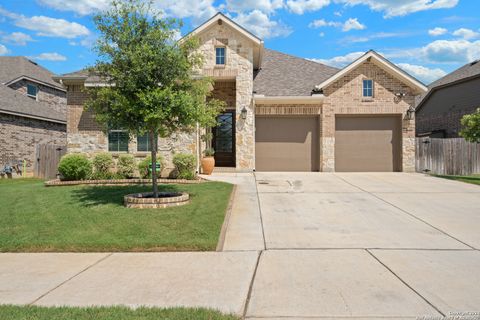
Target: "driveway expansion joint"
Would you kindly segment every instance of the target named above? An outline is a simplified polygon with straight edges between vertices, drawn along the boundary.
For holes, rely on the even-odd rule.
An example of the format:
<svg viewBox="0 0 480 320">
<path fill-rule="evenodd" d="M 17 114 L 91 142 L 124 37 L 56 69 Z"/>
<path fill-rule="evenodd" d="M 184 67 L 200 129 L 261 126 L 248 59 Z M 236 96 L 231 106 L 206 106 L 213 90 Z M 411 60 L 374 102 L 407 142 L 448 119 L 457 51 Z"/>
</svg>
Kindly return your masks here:
<svg viewBox="0 0 480 320">
<path fill-rule="evenodd" d="M 249 286 L 249 287 L 245 304 L 242 318 L 245 319 L 247 314 L 250 301 L 252 292 L 253 291 L 253 287 L 257 272 L 260 261 L 261 258 L 264 251 L 263 250 L 259 252 L 254 270 Z"/>
<path fill-rule="evenodd" d="M 444 317 L 446 317 L 446 316 L 442 311 L 426 298 L 422 295 L 404 280 L 396 273 L 371 252 L 370 250 L 366 249 L 365 251 L 370 255 L 380 264 L 385 268 L 401 282 L 411 290 L 429 305 L 436 311 Z"/>
<path fill-rule="evenodd" d="M 49 290 L 31 302 L 26 305 L 33 305 L 39 301 L 43 298 L 62 286 L 93 267 L 104 261 L 110 257 L 115 253 L 112 252 L 107 254 L 103 257 L 81 270 L 77 273 L 62 282 L 53 288 Z"/>
</svg>

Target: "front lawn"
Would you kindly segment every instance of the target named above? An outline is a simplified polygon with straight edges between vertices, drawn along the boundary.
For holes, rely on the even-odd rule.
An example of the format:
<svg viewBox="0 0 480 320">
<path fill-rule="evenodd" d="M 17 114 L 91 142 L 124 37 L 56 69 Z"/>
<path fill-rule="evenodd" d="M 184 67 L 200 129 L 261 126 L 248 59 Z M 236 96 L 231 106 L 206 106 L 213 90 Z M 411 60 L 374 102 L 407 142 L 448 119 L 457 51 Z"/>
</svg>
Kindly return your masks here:
<svg viewBox="0 0 480 320">
<path fill-rule="evenodd" d="M 461 176 L 441 175 L 434 175 L 437 177 L 444 178 L 446 179 L 460 181 L 473 184 L 480 185 L 480 175 Z"/>
<path fill-rule="evenodd" d="M 165 251 L 188 250 L 215 250 L 232 189 L 232 185 L 220 182 L 211 182 L 187 185 L 160 185 L 160 191 L 185 191 L 190 194 L 191 203 L 187 205 L 163 209 L 131 209 L 123 207 L 123 198 L 124 194 L 149 191 L 151 186 L 78 186 L 44 187 L 43 181 L 31 179 L 0 180 L 0 252 L 27 252 L 72 251 L 78 252 L 93 251 Z"/>
<path fill-rule="evenodd" d="M 167 309 L 153 308 L 138 308 L 134 310 L 124 307 L 72 308 L 74 307 L 55 307 L 51 308 L 31 306 L 18 306 L 4 305 L 0 307 L 0 319 L 5 320 L 157 320 L 161 319 L 170 320 L 239 320 L 239 318 L 231 315 L 224 315 L 217 311 L 202 309 L 174 308 Z"/>
</svg>

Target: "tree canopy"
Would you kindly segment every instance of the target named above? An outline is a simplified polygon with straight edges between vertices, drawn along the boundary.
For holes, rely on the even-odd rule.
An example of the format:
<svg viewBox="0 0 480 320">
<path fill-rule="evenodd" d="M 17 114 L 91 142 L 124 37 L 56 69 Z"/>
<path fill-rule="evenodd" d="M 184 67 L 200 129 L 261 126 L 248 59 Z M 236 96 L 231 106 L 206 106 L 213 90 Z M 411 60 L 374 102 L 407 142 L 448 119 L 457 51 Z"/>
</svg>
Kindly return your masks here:
<svg viewBox="0 0 480 320">
<path fill-rule="evenodd" d="M 474 113 L 465 115 L 461 118 L 462 130 L 460 131 L 460 135 L 465 138 L 466 141 L 480 143 L 480 107 Z"/>
<path fill-rule="evenodd" d="M 195 37 L 188 37 L 178 41 L 178 36 L 182 23 L 176 19 L 163 17 L 161 13 L 154 9 L 151 1 L 135 0 L 113 0 L 109 10 L 96 15 L 93 19 L 100 34 L 95 50 L 99 58 L 90 71 L 100 78 L 98 85 L 90 90 L 91 96 L 85 107 L 93 110 L 98 121 L 108 127 L 122 128 L 132 134 L 150 134 L 152 145 L 152 168 L 156 163 L 157 136 L 166 137 L 174 132 L 195 130 L 197 124 L 203 127 L 216 126 L 216 116 L 224 106 L 223 102 L 213 99 L 207 99 L 212 85 L 212 79 L 200 77 L 196 71 L 202 69 L 203 57 L 197 50 L 199 43 Z M 156 190 L 156 175 L 153 169 L 154 193 Z"/>
</svg>

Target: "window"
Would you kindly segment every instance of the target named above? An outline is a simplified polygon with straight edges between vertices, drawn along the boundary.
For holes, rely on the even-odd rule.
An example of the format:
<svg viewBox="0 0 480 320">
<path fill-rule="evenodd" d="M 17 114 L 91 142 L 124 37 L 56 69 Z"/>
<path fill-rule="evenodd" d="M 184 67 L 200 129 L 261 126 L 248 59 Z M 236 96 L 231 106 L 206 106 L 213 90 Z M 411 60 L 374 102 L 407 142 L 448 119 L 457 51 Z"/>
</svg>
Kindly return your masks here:
<svg viewBox="0 0 480 320">
<path fill-rule="evenodd" d="M 147 134 L 137 136 L 137 151 L 140 152 L 150 152 L 151 150 L 150 137 L 148 133 L 145 133 Z"/>
<path fill-rule="evenodd" d="M 37 97 L 38 88 L 36 86 L 29 84 L 27 84 L 27 96 L 31 97 L 36 99 Z"/>
<path fill-rule="evenodd" d="M 128 152 L 128 150 L 129 136 L 127 132 L 123 130 L 109 130 L 108 135 L 108 151 L 113 152 Z"/>
<path fill-rule="evenodd" d="M 363 80 L 363 97 L 372 98 L 373 96 L 373 80 Z"/>
<path fill-rule="evenodd" d="M 219 65 L 225 65 L 225 47 L 217 47 L 216 49 L 215 47 L 216 53 L 216 64 Z"/>
</svg>

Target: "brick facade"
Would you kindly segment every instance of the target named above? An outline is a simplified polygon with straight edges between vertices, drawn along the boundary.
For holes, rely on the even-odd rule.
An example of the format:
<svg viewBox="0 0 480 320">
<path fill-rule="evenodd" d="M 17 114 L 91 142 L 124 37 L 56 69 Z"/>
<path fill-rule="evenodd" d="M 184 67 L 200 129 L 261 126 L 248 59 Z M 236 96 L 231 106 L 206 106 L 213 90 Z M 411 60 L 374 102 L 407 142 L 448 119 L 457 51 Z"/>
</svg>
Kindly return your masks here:
<svg viewBox="0 0 480 320">
<path fill-rule="evenodd" d="M 27 96 L 27 84 L 35 85 L 38 89 L 37 96 L 37 101 L 45 103 L 52 107 L 52 109 L 60 113 L 65 115 L 67 111 L 66 102 L 67 104 L 67 99 L 66 92 L 61 90 L 57 89 L 24 79 L 16 82 L 10 85 L 9 87 Z"/>
<path fill-rule="evenodd" d="M 32 173 L 34 168 L 36 144 L 65 144 L 66 136 L 66 126 L 62 124 L 27 118 L 4 114 L 0 114 L 0 166 L 13 162 L 27 160 L 27 173 Z"/>
<path fill-rule="evenodd" d="M 419 107 L 416 113 L 416 131 L 417 135 L 430 135 L 434 132 L 436 137 L 455 138 L 459 137 L 459 133 L 461 129 L 461 125 L 460 120 L 463 115 L 473 113 L 476 109 L 480 107 L 480 95 L 477 90 L 480 86 L 480 76 L 476 78 L 447 86 L 447 87 L 435 89 Z"/>
<path fill-rule="evenodd" d="M 382 114 L 401 115 L 404 120 L 405 114 L 409 107 L 414 105 L 415 96 L 410 88 L 406 85 L 393 77 L 385 71 L 371 62 L 365 62 L 337 81 L 323 89 L 325 97 L 321 119 L 321 171 L 334 171 L 335 119 L 336 114 L 371 114 L 369 115 Z M 415 160 L 415 121 L 403 120 L 402 127 L 403 171 L 414 171 L 415 167 L 414 158 Z M 364 79 L 372 79 L 374 82 L 374 95 L 373 99 L 364 99 L 362 95 L 362 83 Z M 406 95 L 400 99 L 394 95 L 400 92 Z"/>
</svg>

